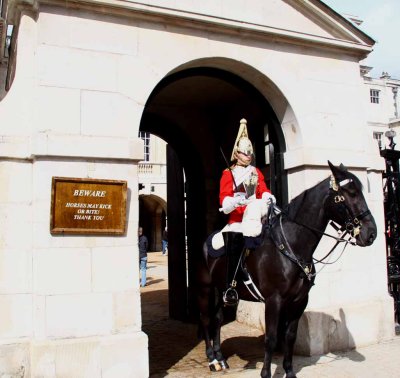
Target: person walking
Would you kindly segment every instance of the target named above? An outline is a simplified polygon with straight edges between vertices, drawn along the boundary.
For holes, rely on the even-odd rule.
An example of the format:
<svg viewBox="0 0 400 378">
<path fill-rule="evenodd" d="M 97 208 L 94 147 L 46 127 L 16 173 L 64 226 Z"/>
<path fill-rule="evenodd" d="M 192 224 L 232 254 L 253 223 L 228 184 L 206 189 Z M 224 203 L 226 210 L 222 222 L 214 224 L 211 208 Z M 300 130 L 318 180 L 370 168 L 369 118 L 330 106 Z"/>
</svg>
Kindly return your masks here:
<svg viewBox="0 0 400 378">
<path fill-rule="evenodd" d="M 166 226 L 165 228 L 162 235 L 162 254 L 163 256 L 167 255 L 168 243 L 168 230 Z"/>
<path fill-rule="evenodd" d="M 147 237 L 143 234 L 143 228 L 139 226 L 138 231 L 138 237 L 139 259 L 140 279 L 140 283 L 141 287 L 147 286 L 146 285 L 146 277 L 147 263 L 148 241 Z"/>
</svg>

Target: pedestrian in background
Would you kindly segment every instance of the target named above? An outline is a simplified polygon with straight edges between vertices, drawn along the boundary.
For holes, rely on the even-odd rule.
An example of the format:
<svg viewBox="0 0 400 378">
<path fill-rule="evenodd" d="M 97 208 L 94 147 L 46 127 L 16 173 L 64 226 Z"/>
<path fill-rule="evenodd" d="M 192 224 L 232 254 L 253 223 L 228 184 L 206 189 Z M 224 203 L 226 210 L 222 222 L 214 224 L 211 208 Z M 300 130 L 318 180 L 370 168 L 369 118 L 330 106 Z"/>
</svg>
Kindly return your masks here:
<svg viewBox="0 0 400 378">
<path fill-rule="evenodd" d="M 166 226 L 165 228 L 162 235 L 162 256 L 167 255 L 168 243 L 168 231 Z"/>
<path fill-rule="evenodd" d="M 146 277 L 147 263 L 148 241 L 147 237 L 143 234 L 143 228 L 139 226 L 138 233 L 138 237 L 139 259 L 139 266 L 141 278 L 140 279 L 140 283 L 141 287 L 147 286 L 146 285 Z"/>
</svg>

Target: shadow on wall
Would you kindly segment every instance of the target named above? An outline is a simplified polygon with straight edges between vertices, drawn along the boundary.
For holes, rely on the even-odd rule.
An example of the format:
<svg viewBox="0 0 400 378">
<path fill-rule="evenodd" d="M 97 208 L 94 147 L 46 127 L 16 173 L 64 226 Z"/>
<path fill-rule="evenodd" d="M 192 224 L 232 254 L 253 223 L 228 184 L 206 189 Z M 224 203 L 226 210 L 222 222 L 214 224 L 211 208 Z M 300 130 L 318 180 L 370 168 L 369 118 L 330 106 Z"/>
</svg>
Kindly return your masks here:
<svg viewBox="0 0 400 378">
<path fill-rule="evenodd" d="M 326 313 L 318 312 L 305 312 L 300 320 L 297 335 L 297 340 L 295 346 L 295 354 L 309 356 L 330 353 L 337 351 L 344 351 L 354 349 L 356 345 L 354 340 L 346 324 L 346 317 L 343 309 L 339 309 L 338 318 Z M 355 361 L 362 361 L 366 358 L 355 350 L 351 355 L 351 359 Z"/>
<path fill-rule="evenodd" d="M 304 313 L 300 321 L 295 349 L 295 353 L 293 361 L 294 366 L 294 370 L 297 374 L 305 367 L 336 360 L 349 360 L 355 362 L 360 362 L 365 361 L 365 357 L 355 349 L 355 342 L 347 327 L 345 314 L 342 308 L 338 313 L 338 317 L 336 320 L 332 315 L 316 312 L 310 312 Z M 238 355 L 242 360 L 247 361 L 244 369 L 255 369 L 260 368 L 264 357 L 264 336 L 252 337 L 241 336 L 228 339 L 223 341 L 222 346 L 225 355 L 228 359 L 234 355 Z M 272 378 L 284 377 L 285 373 L 282 364 L 283 353 L 278 346 L 278 350 L 273 354 L 272 363 L 276 365 L 276 369 Z M 354 349 L 350 352 L 343 352 L 350 349 Z"/>
</svg>

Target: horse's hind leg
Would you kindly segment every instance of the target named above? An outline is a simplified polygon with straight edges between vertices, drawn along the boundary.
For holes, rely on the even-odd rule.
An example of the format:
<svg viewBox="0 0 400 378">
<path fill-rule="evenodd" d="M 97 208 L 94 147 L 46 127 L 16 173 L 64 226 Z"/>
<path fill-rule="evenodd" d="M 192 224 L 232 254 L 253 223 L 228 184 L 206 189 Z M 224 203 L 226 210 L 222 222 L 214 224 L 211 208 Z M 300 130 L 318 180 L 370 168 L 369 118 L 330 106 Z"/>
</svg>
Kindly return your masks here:
<svg viewBox="0 0 400 378">
<path fill-rule="evenodd" d="M 218 362 L 220 366 L 223 370 L 229 369 L 229 366 L 221 351 L 221 329 L 223 322 L 222 298 L 216 295 L 219 300 L 216 304 L 216 308 L 217 310 L 213 319 L 215 323 L 213 328 L 215 332 L 213 339 L 213 347 L 214 355 Z"/>
<path fill-rule="evenodd" d="M 214 316 L 215 305 L 214 292 L 211 282 L 211 278 L 206 269 L 198 271 L 198 283 L 199 281 L 197 297 L 200 316 L 200 324 L 202 335 L 205 341 L 206 353 L 209 365 L 211 371 L 218 371 L 222 369 L 215 355 L 211 335 L 214 336 L 215 332 L 215 322 L 213 318 Z"/>
<path fill-rule="evenodd" d="M 198 304 L 200 312 L 200 323 L 202 335 L 204 339 L 205 343 L 206 351 L 206 355 L 209 362 L 210 370 L 220 370 L 220 366 L 215 366 L 214 360 L 216 360 L 215 357 L 210 335 L 210 327 L 211 321 L 210 316 L 209 305 L 210 287 L 205 285 L 201 287 L 198 293 Z"/>
</svg>

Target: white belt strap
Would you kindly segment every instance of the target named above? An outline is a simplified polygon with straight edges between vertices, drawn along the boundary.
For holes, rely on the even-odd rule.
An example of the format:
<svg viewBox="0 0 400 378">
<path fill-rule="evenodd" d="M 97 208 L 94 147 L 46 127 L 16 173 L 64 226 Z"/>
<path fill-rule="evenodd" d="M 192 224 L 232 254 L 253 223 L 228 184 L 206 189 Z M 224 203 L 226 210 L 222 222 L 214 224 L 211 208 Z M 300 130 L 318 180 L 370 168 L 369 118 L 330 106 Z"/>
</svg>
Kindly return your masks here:
<svg viewBox="0 0 400 378">
<path fill-rule="evenodd" d="M 247 271 L 248 279 L 243 283 L 247 286 L 246 287 L 250 293 L 255 299 L 264 303 L 265 303 L 265 299 L 264 298 L 252 280 L 251 277 Z"/>
</svg>

